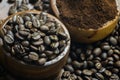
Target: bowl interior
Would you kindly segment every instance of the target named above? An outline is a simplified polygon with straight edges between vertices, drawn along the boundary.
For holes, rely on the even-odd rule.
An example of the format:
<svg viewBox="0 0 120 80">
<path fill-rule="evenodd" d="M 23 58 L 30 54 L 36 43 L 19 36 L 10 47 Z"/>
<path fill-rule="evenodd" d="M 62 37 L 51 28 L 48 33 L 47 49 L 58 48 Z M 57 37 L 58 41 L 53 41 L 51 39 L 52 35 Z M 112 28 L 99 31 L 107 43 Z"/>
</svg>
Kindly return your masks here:
<svg viewBox="0 0 120 80">
<path fill-rule="evenodd" d="M 44 65 L 44 66 L 48 66 L 54 64 L 59 61 L 66 56 L 66 55 L 69 51 L 70 45 L 70 40 L 67 42 L 67 45 L 62 53 L 59 54 L 56 58 L 46 62 Z M 2 24 L 2 26 L 0 28 L 0 33 L 3 27 L 4 29 L 4 27 L 8 22 L 14 15 L 19 15 L 29 13 L 35 14 L 39 14 L 42 12 L 40 11 L 33 10 L 31 11 L 26 11 L 17 13 L 9 17 L 5 20 L 4 24 Z M 61 24 L 64 31 L 67 35 L 69 39 L 70 39 L 70 36 L 68 31 L 64 25 L 64 24 L 59 21 L 58 19 L 51 15 L 47 13 L 47 16 L 54 19 L 59 23 Z M 16 62 L 21 63 L 21 61 L 18 60 L 13 57 L 10 56 L 12 55 L 7 54 L 7 52 L 3 49 L 4 52 L 6 56 L 8 56 L 15 60 Z M 37 65 L 33 65 L 27 64 L 22 62 L 25 66 L 26 65 L 32 66 L 36 66 Z M 40 67 L 40 66 L 39 65 L 39 67 Z M 42 67 L 42 66 L 41 65 L 41 67 Z"/>
</svg>

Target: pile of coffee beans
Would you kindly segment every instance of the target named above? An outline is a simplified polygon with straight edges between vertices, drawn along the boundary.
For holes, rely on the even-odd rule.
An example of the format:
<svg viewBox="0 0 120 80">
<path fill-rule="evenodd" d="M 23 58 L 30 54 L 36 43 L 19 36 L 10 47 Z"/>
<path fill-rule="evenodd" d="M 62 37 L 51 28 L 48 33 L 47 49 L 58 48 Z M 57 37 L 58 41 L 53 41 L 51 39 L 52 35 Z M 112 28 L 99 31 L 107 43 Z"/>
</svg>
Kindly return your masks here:
<svg viewBox="0 0 120 80">
<path fill-rule="evenodd" d="M 50 8 L 50 4 L 49 6 L 50 1 L 48 0 L 8 0 L 9 3 L 14 3 L 13 6 L 10 7 L 9 12 L 8 14 L 11 15 L 18 12 L 29 10 L 34 9 L 46 12 L 49 12 Z"/>
<path fill-rule="evenodd" d="M 69 59 L 68 57 L 67 63 L 64 68 L 65 72 L 64 71 L 61 80 L 120 80 L 120 44 L 120 26 L 119 22 L 112 34 L 105 39 L 101 41 L 99 41 L 95 43 L 86 45 L 84 44 L 78 44 L 74 43 L 71 45 L 71 49 Z"/>
<path fill-rule="evenodd" d="M 49 18 L 45 12 L 43 12 L 37 15 L 31 13 L 27 13 L 23 15 L 14 15 L 9 21 L 2 29 L 1 34 L 2 32 L 3 43 L 1 39 L 0 40 L 1 44 L 7 52 L 7 54 L 11 54 L 11 56 L 12 56 L 27 63 L 34 64 L 44 65 L 46 61 L 49 61 L 55 58 L 61 53 L 63 52 L 67 44 L 68 39 L 69 40 L 68 36 L 64 31 L 60 23 L 59 23 L 50 17 Z"/>
</svg>

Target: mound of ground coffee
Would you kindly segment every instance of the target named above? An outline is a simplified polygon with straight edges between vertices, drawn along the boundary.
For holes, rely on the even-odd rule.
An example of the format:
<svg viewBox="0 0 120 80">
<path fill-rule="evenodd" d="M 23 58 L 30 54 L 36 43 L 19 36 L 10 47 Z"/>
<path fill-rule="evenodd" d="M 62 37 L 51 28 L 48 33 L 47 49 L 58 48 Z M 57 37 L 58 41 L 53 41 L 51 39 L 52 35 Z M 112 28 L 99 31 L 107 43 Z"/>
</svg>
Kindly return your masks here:
<svg viewBox="0 0 120 80">
<path fill-rule="evenodd" d="M 86 29 L 90 29 L 90 28 L 94 29 L 98 29 L 99 27 L 103 26 L 103 24 L 110 20 L 114 19 L 117 13 L 116 3 L 115 0 L 57 0 L 57 6 L 60 12 L 60 17 L 62 20 L 66 25 L 67 26 L 71 26 L 78 27 Z"/>
</svg>

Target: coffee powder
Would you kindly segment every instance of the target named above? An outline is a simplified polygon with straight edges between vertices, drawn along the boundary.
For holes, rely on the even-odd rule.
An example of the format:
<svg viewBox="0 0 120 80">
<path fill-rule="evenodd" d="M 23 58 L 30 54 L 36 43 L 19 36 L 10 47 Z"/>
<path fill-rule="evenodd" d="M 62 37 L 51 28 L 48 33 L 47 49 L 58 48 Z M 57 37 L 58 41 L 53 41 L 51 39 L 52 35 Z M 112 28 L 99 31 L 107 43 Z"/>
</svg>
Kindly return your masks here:
<svg viewBox="0 0 120 80">
<path fill-rule="evenodd" d="M 86 29 L 90 29 L 90 28 L 94 29 L 98 29 L 99 27 L 103 26 L 103 24 L 110 20 L 114 19 L 117 13 L 116 3 L 115 0 L 57 0 L 57 6 L 60 12 L 60 17 L 62 20 L 66 25 L 67 26 L 71 26 L 78 27 Z"/>
</svg>

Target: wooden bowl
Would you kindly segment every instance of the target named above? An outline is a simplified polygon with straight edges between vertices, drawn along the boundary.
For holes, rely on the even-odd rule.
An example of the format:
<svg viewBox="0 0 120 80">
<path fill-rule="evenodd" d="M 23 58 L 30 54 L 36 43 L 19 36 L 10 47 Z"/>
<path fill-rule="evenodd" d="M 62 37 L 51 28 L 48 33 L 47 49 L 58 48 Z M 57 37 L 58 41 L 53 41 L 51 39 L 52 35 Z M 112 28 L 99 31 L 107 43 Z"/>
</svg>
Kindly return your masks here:
<svg viewBox="0 0 120 80">
<path fill-rule="evenodd" d="M 9 72 L 16 76 L 21 78 L 21 77 L 34 80 L 34 79 L 36 80 L 37 79 L 42 80 L 40 79 L 45 80 L 52 80 L 56 77 L 57 77 L 62 68 L 65 64 L 69 53 L 70 45 L 70 41 L 68 41 L 68 43 L 64 50 L 59 56 L 52 60 L 45 63 L 45 65 L 43 66 L 32 65 L 23 63 L 21 61 L 17 60 L 9 54 L 2 48 L 0 51 L 2 51 L 2 53 L 0 53 L 0 54 L 4 56 L 2 56 L 4 63 L 4 65 Z M 7 18 L 4 23 L 0 26 L 0 30 L 5 26 L 12 16 L 13 17 L 15 15 L 20 15 L 28 13 L 38 14 L 42 13 L 39 11 L 27 11 L 23 12 L 20 12 L 13 15 Z M 67 35 L 68 35 L 68 38 L 70 38 L 69 33 L 65 26 L 56 18 L 53 16 L 49 14 L 47 14 L 47 16 L 54 19 L 59 23 L 63 26 L 62 27 Z"/>
<path fill-rule="evenodd" d="M 117 14 L 115 18 L 112 20 L 107 22 L 101 27 L 97 29 L 82 29 L 78 27 L 74 26 L 76 27 L 72 26 L 66 26 L 70 33 L 71 37 L 72 40 L 76 42 L 85 43 L 92 43 L 103 39 L 107 36 L 113 31 L 116 26 L 117 22 L 118 22 L 119 14 Z M 53 11 L 56 16 L 60 19 L 60 13 L 56 5 L 56 0 L 50 0 L 50 3 Z"/>
</svg>

